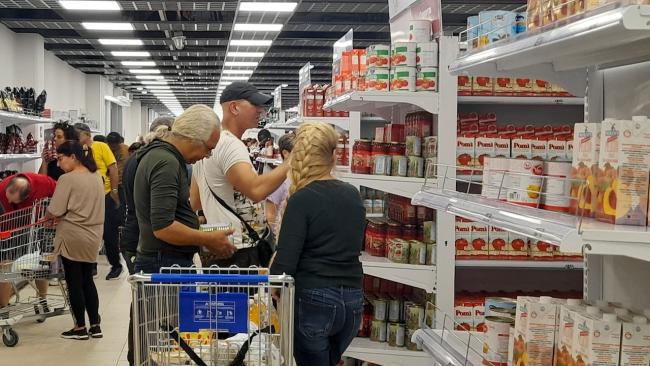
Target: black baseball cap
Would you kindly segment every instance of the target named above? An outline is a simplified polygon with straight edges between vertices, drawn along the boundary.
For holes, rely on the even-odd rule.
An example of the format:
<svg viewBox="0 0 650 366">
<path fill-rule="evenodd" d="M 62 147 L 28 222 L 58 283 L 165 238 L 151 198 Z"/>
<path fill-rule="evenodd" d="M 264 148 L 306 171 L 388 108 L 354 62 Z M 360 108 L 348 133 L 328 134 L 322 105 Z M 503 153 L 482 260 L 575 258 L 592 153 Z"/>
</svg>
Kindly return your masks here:
<svg viewBox="0 0 650 366">
<path fill-rule="evenodd" d="M 122 136 L 117 132 L 110 132 L 106 137 L 106 142 L 112 144 L 122 143 L 124 140 Z"/>
<path fill-rule="evenodd" d="M 257 88 L 248 82 L 234 82 L 227 86 L 221 94 L 220 100 L 220 104 L 236 100 L 247 100 L 252 104 L 258 106 L 268 106 L 273 101 L 273 97 L 259 92 Z"/>
</svg>

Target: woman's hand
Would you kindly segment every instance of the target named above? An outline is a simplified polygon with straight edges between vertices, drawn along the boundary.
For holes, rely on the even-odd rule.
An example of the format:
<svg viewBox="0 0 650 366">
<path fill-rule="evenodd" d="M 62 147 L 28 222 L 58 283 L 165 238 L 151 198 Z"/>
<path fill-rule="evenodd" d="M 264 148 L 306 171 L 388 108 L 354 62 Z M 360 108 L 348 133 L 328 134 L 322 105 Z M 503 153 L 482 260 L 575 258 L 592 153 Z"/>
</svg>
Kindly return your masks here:
<svg viewBox="0 0 650 366">
<path fill-rule="evenodd" d="M 278 288 L 272 288 L 271 291 L 271 295 L 274 300 L 279 301 L 281 297 L 281 290 Z"/>
</svg>

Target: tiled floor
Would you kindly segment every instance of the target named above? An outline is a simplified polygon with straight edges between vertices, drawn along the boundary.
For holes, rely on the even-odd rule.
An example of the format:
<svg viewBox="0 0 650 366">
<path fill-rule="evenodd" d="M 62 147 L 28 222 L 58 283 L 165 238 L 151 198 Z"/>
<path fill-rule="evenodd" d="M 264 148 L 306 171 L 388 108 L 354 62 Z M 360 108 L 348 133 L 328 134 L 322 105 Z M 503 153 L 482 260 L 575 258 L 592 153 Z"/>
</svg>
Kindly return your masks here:
<svg viewBox="0 0 650 366">
<path fill-rule="evenodd" d="M 39 365 L 94 366 L 128 366 L 126 359 L 126 342 L 129 318 L 129 308 L 131 300 L 130 286 L 126 280 L 126 273 L 119 280 L 107 281 L 104 278 L 110 268 L 102 256 L 98 267 L 99 276 L 95 281 L 98 288 L 104 338 L 85 341 L 67 340 L 61 338 L 60 333 L 71 328 L 73 324 L 69 314 L 47 319 L 44 323 L 39 324 L 31 320 L 18 324 L 13 328 L 19 335 L 20 340 L 17 346 L 9 348 L 0 343 L 0 365 L 5 366 Z M 56 291 L 59 287 L 50 287 L 50 291 Z"/>
</svg>

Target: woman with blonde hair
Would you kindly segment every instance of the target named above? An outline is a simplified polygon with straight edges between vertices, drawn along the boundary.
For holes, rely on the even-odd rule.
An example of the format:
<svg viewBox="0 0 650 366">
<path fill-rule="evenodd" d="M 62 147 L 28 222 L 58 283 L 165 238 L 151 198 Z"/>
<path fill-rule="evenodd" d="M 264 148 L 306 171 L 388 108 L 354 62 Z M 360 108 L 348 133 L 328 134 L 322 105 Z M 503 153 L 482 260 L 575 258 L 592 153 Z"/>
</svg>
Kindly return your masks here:
<svg viewBox="0 0 650 366">
<path fill-rule="evenodd" d="M 298 366 L 336 365 L 357 332 L 361 319 L 363 307 L 362 279 L 363 273 L 359 257 L 363 244 L 365 221 L 365 212 L 358 190 L 351 185 L 336 179 L 332 174 L 335 164 L 335 151 L 338 135 L 330 125 L 323 123 L 309 123 L 301 126 L 297 131 L 291 157 L 289 176 L 291 183 L 281 226 L 276 255 L 271 268 L 271 274 L 289 274 L 295 278 L 296 292 L 294 323 L 294 354 Z"/>
</svg>

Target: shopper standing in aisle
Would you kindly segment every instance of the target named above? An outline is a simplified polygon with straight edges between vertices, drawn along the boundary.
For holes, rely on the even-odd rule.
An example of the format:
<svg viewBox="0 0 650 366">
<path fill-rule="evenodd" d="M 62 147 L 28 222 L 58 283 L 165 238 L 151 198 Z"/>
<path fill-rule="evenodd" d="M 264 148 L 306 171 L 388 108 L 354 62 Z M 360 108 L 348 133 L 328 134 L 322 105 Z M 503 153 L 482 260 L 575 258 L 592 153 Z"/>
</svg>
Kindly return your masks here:
<svg viewBox="0 0 650 366">
<path fill-rule="evenodd" d="M 121 203 L 118 190 L 119 178 L 115 157 L 109 147 L 106 143 L 92 140 L 90 127 L 83 123 L 76 123 L 74 126 L 79 134 L 79 140 L 81 144 L 91 149 L 96 163 L 97 169 L 104 182 L 105 198 L 105 215 L 103 239 L 107 258 L 111 266 L 111 271 L 106 275 L 106 280 L 111 280 L 119 278 L 123 269 L 120 259 L 119 244 L 119 235 L 118 228 L 120 224 L 120 207 Z"/>
<path fill-rule="evenodd" d="M 79 142 L 70 141 L 62 144 L 57 150 L 59 165 L 66 173 L 60 177 L 49 207 L 48 206 L 46 217 L 56 222 L 55 248 L 54 253 L 60 256 L 63 263 L 71 308 L 74 320 L 74 326 L 71 330 L 61 333 L 62 337 L 68 339 L 86 340 L 90 337 L 99 338 L 103 336 L 100 326 L 99 299 L 92 272 L 97 259 L 104 228 L 104 186 L 101 176 L 96 173 L 97 169 L 92 150 L 85 149 Z M 85 315 L 87 311 L 91 329 L 86 328 Z"/>
<path fill-rule="evenodd" d="M 267 221 L 272 228 L 276 237 L 279 232 L 281 220 L 281 207 L 287 195 L 290 182 L 291 181 L 287 178 L 278 189 L 265 199 L 265 214 Z M 288 161 L 294 145 L 295 138 L 295 134 L 292 132 L 284 135 L 278 140 L 278 146 L 283 159 L 283 161 Z"/>
<path fill-rule="evenodd" d="M 49 177 L 39 174 L 29 172 L 25 172 L 10 176 L 0 181 L 0 207 L 4 214 L 17 210 L 32 207 L 37 200 L 52 197 L 56 186 L 56 181 Z M 46 300 L 49 283 L 49 281 L 44 279 L 35 280 L 44 313 L 49 311 Z M 0 282 L 0 308 L 7 306 L 13 293 L 13 289 L 11 283 L 7 282 Z M 10 248 L 0 248 L 5 250 L 0 251 L 0 261 L 11 261 L 19 258 L 12 258 Z M 4 231 L 16 228 L 2 226 L 0 229 Z M 10 238 L 9 245 L 14 245 Z"/>
<path fill-rule="evenodd" d="M 170 131 L 141 149 L 136 155 L 137 165 L 133 189 L 134 202 L 139 228 L 139 241 L 135 266 L 136 272 L 157 273 L 163 267 L 178 265 L 189 268 L 193 263 L 193 257 L 201 245 L 220 258 L 228 258 L 237 250 L 227 238 L 233 231 L 221 231 L 205 232 L 199 231 L 198 219 L 189 203 L 189 177 L 185 164 L 191 164 L 210 155 L 220 139 L 219 119 L 212 109 L 204 105 L 194 105 L 183 112 L 174 122 Z M 127 358 L 130 364 L 134 364 L 132 327 L 132 320 L 129 329 Z"/>
<path fill-rule="evenodd" d="M 334 152 L 339 138 L 333 127 L 323 123 L 302 124 L 298 130 L 290 161 L 291 166 L 289 195 L 281 226 L 277 251 L 271 267 L 271 274 L 289 274 L 295 278 L 296 292 L 294 323 L 294 355 L 298 366 L 329 366 L 336 365 L 358 331 L 363 309 L 362 281 L 363 271 L 359 258 L 363 246 L 365 222 L 365 211 L 358 190 L 351 185 L 335 179 L 332 175 L 336 160 Z"/>
<path fill-rule="evenodd" d="M 258 175 L 254 169 L 246 146 L 241 139 L 246 130 L 257 127 L 273 97 L 261 93 L 251 84 L 244 82 L 234 82 L 223 90 L 220 100 L 223 111 L 223 116 L 221 137 L 212 156 L 195 164 L 192 180 L 197 188 L 192 191 L 200 193 L 200 201 L 193 197 L 193 202 L 200 202 L 201 206 L 194 209 L 202 209 L 208 224 L 232 224 L 235 229 L 235 245 L 239 248 L 249 246 L 252 241 L 238 218 L 214 198 L 215 195 L 236 211 L 256 230 L 263 230 L 266 224 L 261 205 L 256 203 L 264 200 L 284 182 L 289 168 L 287 162 L 265 175 Z"/>
<path fill-rule="evenodd" d="M 67 122 L 58 122 L 53 125 L 52 131 L 53 135 L 52 144 L 46 144 L 46 148 L 42 151 L 42 163 L 38 174 L 44 174 L 55 180 L 65 173 L 58 165 L 56 153 L 56 149 L 62 144 L 67 141 L 78 141 L 79 137 L 77 132 L 72 125 Z"/>
<path fill-rule="evenodd" d="M 128 145 L 124 144 L 124 139 L 118 132 L 110 132 L 106 137 L 106 142 L 111 150 L 115 158 L 118 171 L 118 177 L 119 181 L 118 186 L 118 194 L 120 198 L 121 205 L 120 208 L 121 215 L 120 226 L 124 223 L 125 212 L 124 201 L 125 201 L 123 185 L 122 183 L 123 179 L 123 172 L 127 161 L 130 155 Z"/>
</svg>

